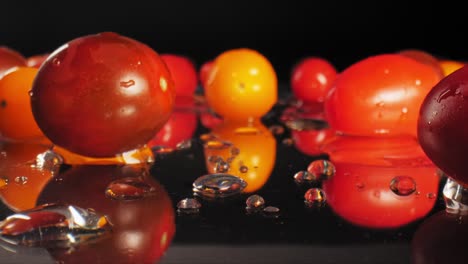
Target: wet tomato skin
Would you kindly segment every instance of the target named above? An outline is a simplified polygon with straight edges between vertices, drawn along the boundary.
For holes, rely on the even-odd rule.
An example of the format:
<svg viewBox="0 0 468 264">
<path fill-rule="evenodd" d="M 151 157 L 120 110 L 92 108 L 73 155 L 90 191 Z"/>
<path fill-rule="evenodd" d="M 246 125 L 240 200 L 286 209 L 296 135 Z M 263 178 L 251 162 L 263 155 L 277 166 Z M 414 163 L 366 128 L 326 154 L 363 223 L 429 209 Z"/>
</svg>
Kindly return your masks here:
<svg viewBox="0 0 468 264">
<path fill-rule="evenodd" d="M 429 93 L 426 97 L 421 107 L 418 122 L 418 139 L 424 151 L 427 155 L 441 170 L 461 184 L 468 186 L 468 168 L 466 165 L 466 157 L 468 154 L 468 124 L 465 119 L 468 115 L 468 67 L 464 66 L 446 77 L 437 84 Z"/>
<path fill-rule="evenodd" d="M 55 144 L 75 153 L 92 157 L 108 157 L 142 146 L 156 134 L 170 117 L 174 105 L 175 89 L 169 71 L 157 52 L 141 42 L 110 32 L 105 32 L 99 34 L 83 36 L 66 43 L 50 55 L 40 68 L 32 87 L 31 100 L 32 110 L 37 123 L 46 136 Z"/>
<path fill-rule="evenodd" d="M 325 102 L 325 114 L 331 128 L 343 134 L 368 136 L 383 135 L 411 135 L 416 137 L 417 120 L 420 106 L 424 98 L 434 85 L 441 79 L 440 75 L 429 66 L 401 55 L 393 54 L 381 54 L 366 58 L 352 65 L 340 73 L 331 89 Z"/>
</svg>

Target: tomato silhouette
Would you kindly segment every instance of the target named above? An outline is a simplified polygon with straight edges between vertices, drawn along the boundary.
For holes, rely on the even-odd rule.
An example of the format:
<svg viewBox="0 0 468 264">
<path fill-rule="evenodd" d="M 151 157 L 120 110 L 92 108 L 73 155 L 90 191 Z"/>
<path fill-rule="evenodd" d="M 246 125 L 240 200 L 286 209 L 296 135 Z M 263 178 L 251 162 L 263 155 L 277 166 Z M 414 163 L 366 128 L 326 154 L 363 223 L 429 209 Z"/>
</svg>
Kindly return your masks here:
<svg viewBox="0 0 468 264">
<path fill-rule="evenodd" d="M 99 34 L 83 36 L 70 41 L 52 53 L 40 68 L 32 88 L 31 102 L 33 113 L 38 125 L 47 137 L 55 144 L 77 154 L 93 157 L 107 157 L 141 147 L 149 141 L 169 118 L 173 108 L 175 97 L 175 89 L 168 69 L 157 53 L 146 45 L 135 40 L 110 32 L 105 32 Z"/>
</svg>

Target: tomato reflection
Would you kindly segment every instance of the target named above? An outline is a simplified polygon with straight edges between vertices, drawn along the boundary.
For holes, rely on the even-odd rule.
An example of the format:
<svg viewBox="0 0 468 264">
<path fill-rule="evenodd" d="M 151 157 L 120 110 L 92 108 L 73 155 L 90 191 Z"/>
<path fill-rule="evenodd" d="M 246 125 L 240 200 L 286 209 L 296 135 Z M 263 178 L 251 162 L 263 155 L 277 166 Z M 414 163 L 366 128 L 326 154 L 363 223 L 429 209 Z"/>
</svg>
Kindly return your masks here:
<svg viewBox="0 0 468 264">
<path fill-rule="evenodd" d="M 148 146 L 152 147 L 155 146 L 162 146 L 166 147 L 175 148 L 177 144 L 185 140 L 192 138 L 195 132 L 197 125 L 197 115 L 195 111 L 195 101 L 193 97 L 185 96 L 177 96 L 176 99 L 175 108 L 170 117 L 161 130 L 148 142 Z"/>
<path fill-rule="evenodd" d="M 448 213 L 444 210 L 437 213 L 426 219 L 419 227 L 413 237 L 412 242 L 412 263 L 417 264 L 423 264 L 430 263 L 434 264 L 451 263 L 465 263 L 468 256 L 466 251 L 466 247 L 468 244 L 468 215 L 460 215 Z"/>
<path fill-rule="evenodd" d="M 164 188 L 150 176 L 146 176 L 145 171 L 137 167 L 123 166 L 79 166 L 72 168 L 60 175 L 60 181 L 51 181 L 44 189 L 38 201 L 39 203 L 62 202 L 72 204 L 84 208 L 91 208 L 108 216 L 113 225 L 113 232 L 109 238 L 89 245 L 83 245 L 71 252 L 67 252 L 50 250 L 51 255 L 58 261 L 62 263 L 154 263 L 158 261 L 167 249 L 175 232 L 174 212 L 170 198 Z M 126 201 L 114 200 L 106 197 L 105 192 L 106 188 L 112 181 L 129 177 L 139 177 L 147 184 L 154 188 L 154 194 L 141 199 Z"/>
<path fill-rule="evenodd" d="M 218 156 L 223 158 L 224 161 L 231 159 L 227 173 L 237 176 L 245 180 L 248 185 L 243 192 L 254 192 L 260 189 L 267 181 L 270 176 L 274 166 L 276 155 L 276 141 L 269 129 L 260 122 L 256 122 L 248 126 L 241 124 L 227 122 L 217 126 L 212 130 L 212 134 L 220 140 L 232 143 L 232 147 L 219 149 L 215 148 L 205 147 L 204 151 L 207 169 L 211 173 L 216 172 L 216 163 L 212 162 L 210 157 Z M 239 151 L 237 155 L 232 155 L 233 148 Z"/>
<path fill-rule="evenodd" d="M 432 166 L 422 166 L 416 167 L 406 166 L 395 167 L 375 166 L 338 162 L 334 162 L 336 169 L 334 177 L 323 183 L 323 188 L 327 196 L 328 203 L 335 213 L 351 223 L 360 226 L 372 228 L 394 228 L 408 224 L 425 216 L 430 212 L 436 202 L 439 180 L 436 167 Z M 414 192 L 408 192 L 407 182 L 403 183 L 403 192 L 399 194 L 391 190 L 392 181 L 400 175 L 416 183 Z"/>
<path fill-rule="evenodd" d="M 14 211 L 23 211 L 35 207 L 37 198 L 43 188 L 52 177 L 55 171 L 47 169 L 43 169 L 34 167 L 36 156 L 48 150 L 50 146 L 37 144 L 13 143 L 3 143 L 0 147 L 0 175 L 6 183 L 0 190 L 0 198 L 7 207 Z"/>
</svg>

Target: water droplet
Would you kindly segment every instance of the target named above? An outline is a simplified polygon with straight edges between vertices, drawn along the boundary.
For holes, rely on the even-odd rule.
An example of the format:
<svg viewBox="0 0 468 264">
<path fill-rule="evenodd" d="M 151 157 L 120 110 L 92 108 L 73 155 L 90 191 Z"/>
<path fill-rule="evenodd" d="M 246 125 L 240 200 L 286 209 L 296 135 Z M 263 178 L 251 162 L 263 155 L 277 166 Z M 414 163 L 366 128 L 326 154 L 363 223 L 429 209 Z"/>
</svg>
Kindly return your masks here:
<svg viewBox="0 0 468 264">
<path fill-rule="evenodd" d="M 271 217 L 275 217 L 275 218 L 279 216 L 280 210 L 278 207 L 272 206 L 266 206 L 262 211 L 265 216 Z"/>
<path fill-rule="evenodd" d="M 239 171 L 242 173 L 247 173 L 248 171 L 248 167 L 244 165 L 242 165 L 239 167 Z"/>
<path fill-rule="evenodd" d="M 217 139 L 216 136 L 210 133 L 206 133 L 206 134 L 199 135 L 201 136 L 199 137 L 201 141 L 206 142 L 208 141 Z"/>
<path fill-rule="evenodd" d="M 310 182 L 318 180 L 317 176 L 308 172 L 309 171 L 298 171 L 294 176 L 294 178 L 297 183 Z"/>
<path fill-rule="evenodd" d="M 53 57 L 52 64 L 55 66 L 60 66 L 61 62 L 59 58 L 55 57 L 54 59 Z"/>
<path fill-rule="evenodd" d="M 7 152 L 5 151 L 0 151 L 0 158 L 2 158 L 2 159 L 7 157 Z"/>
<path fill-rule="evenodd" d="M 282 143 L 287 146 L 292 146 L 294 144 L 294 140 L 291 138 L 287 138 L 283 139 Z"/>
<path fill-rule="evenodd" d="M 305 204 L 309 206 L 313 206 L 322 205 L 326 200 L 326 196 L 323 190 L 319 188 L 309 188 L 304 195 L 304 199 Z"/>
<path fill-rule="evenodd" d="M 139 61 L 138 60 L 137 65 L 142 65 L 142 63 L 143 62 Z"/>
<path fill-rule="evenodd" d="M 2 189 L 8 186 L 9 180 L 7 177 L 0 177 L 0 189 Z"/>
<path fill-rule="evenodd" d="M 19 176 L 15 177 L 15 180 L 14 180 L 16 184 L 23 185 L 27 183 L 28 181 L 28 177 L 26 176 Z"/>
<path fill-rule="evenodd" d="M 214 155 L 213 156 L 209 156 L 208 158 L 208 162 L 213 163 L 218 163 L 218 162 L 223 160 L 222 157 Z"/>
<path fill-rule="evenodd" d="M 231 163 L 234 161 L 235 157 L 231 156 L 232 157 L 228 157 L 226 160 L 226 162 L 230 164 Z"/>
<path fill-rule="evenodd" d="M 184 140 L 180 142 L 176 145 L 176 149 L 179 150 L 183 150 L 190 149 L 192 145 L 192 142 L 189 138 L 188 140 Z"/>
<path fill-rule="evenodd" d="M 129 177 L 127 178 L 119 179 L 112 182 L 108 185 L 105 191 L 105 195 L 109 198 L 117 200 L 136 200 L 152 194 L 154 192 L 154 188 L 139 178 Z"/>
<path fill-rule="evenodd" d="M 411 177 L 407 176 L 398 176 L 394 178 L 393 178 L 390 183 L 390 189 L 396 194 L 400 196 L 406 196 L 410 195 L 414 193 L 416 189 L 416 184 L 415 180 Z"/>
<path fill-rule="evenodd" d="M 264 198 L 259 195 L 254 194 L 254 195 L 249 196 L 246 200 L 246 209 L 249 210 L 258 210 L 264 207 L 265 203 L 265 202 Z"/>
<path fill-rule="evenodd" d="M 230 168 L 230 166 L 228 162 L 221 160 L 217 162 L 215 166 L 214 171 L 217 173 L 223 173 L 227 172 Z"/>
<path fill-rule="evenodd" d="M 450 213 L 459 214 L 467 214 L 468 210 L 468 189 L 459 184 L 455 181 L 450 178 L 448 178 L 444 186 L 443 191 L 443 195 L 446 207 L 446 211 Z"/>
<path fill-rule="evenodd" d="M 359 183 L 355 183 L 357 184 L 355 185 L 358 190 L 361 191 L 365 188 L 365 184 L 361 182 L 357 182 Z"/>
<path fill-rule="evenodd" d="M 120 82 L 120 86 L 124 88 L 128 88 L 134 85 L 135 85 L 135 81 L 133 80 L 130 80 L 126 81 L 122 81 Z"/>
<path fill-rule="evenodd" d="M 205 148 L 213 150 L 220 150 L 230 148 L 232 144 L 230 142 L 219 140 L 208 140 L 204 145 Z"/>
<path fill-rule="evenodd" d="M 240 154 L 240 152 L 239 148 L 233 146 L 230 151 L 230 152 L 232 156 L 236 156 Z"/>
<path fill-rule="evenodd" d="M 272 134 L 277 135 L 281 135 L 283 134 L 285 129 L 284 128 L 283 126 L 277 125 L 273 125 L 269 127 L 269 131 L 270 130 Z"/>
<path fill-rule="evenodd" d="M 201 205 L 199 201 L 193 198 L 186 198 L 182 200 L 180 200 L 177 204 L 177 211 L 180 213 L 188 213 L 186 214 L 198 213 L 200 208 L 201 208 Z"/>
<path fill-rule="evenodd" d="M 31 90 L 30 91 L 29 89 L 28 94 L 31 98 L 34 94 L 35 93 Z"/>
<path fill-rule="evenodd" d="M 200 177 L 195 180 L 193 184 L 193 191 L 198 195 L 205 197 L 216 198 L 220 198 L 227 197 L 239 194 L 247 187 L 247 182 L 240 178 L 229 174 L 221 173 L 216 173 L 214 174 L 208 174 Z"/>
<path fill-rule="evenodd" d="M 403 114 L 409 113 L 408 112 L 408 108 L 407 107 L 403 107 L 401 111 Z"/>
<path fill-rule="evenodd" d="M 422 80 L 417 79 L 415 80 L 415 84 L 419 86 L 419 84 L 420 86 L 422 82 L 420 81 Z"/>
<path fill-rule="evenodd" d="M 159 85 L 160 85 L 162 91 L 165 92 L 167 89 L 168 84 L 167 80 L 163 77 L 161 76 L 159 81 Z"/>
<path fill-rule="evenodd" d="M 382 107 L 386 104 L 382 101 L 378 101 L 380 102 L 376 103 L 376 106 L 378 107 Z"/>
<path fill-rule="evenodd" d="M 44 170 L 54 171 L 60 167 L 63 163 L 64 161 L 61 155 L 60 155 L 52 150 L 48 150 L 36 156 L 36 158 L 35 163 L 33 167 Z"/>
<path fill-rule="evenodd" d="M 325 120 L 309 118 L 293 118 L 295 119 L 285 121 L 285 124 L 289 129 L 297 131 L 312 130 L 321 130 L 329 128 L 329 124 Z"/>
<path fill-rule="evenodd" d="M 432 193 L 428 193 L 427 196 L 428 199 L 435 199 L 436 198 L 436 194 L 435 194 L 431 192 Z"/>
<path fill-rule="evenodd" d="M 316 160 L 312 162 L 308 166 L 307 170 L 310 174 L 314 175 L 317 179 L 326 180 L 328 180 L 335 175 L 335 168 L 334 164 L 327 160 Z"/>
<path fill-rule="evenodd" d="M 0 239 L 9 244 L 29 246 L 39 246 L 67 248 L 83 242 L 98 239 L 111 230 L 112 225 L 105 216 L 92 211 L 71 205 L 59 204 L 47 204 L 36 207 L 32 209 L 14 214 L 9 216 L 0 223 Z"/>
</svg>

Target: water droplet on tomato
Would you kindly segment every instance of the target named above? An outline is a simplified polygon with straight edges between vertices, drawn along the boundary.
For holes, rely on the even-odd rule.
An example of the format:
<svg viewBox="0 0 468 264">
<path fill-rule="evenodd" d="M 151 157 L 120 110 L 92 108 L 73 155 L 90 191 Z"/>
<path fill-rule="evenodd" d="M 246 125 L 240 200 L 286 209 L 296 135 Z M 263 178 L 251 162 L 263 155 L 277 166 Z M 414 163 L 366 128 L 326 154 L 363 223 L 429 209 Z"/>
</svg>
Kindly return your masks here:
<svg viewBox="0 0 468 264">
<path fill-rule="evenodd" d="M 414 193 L 416 189 L 416 184 L 415 180 L 411 177 L 407 176 L 398 176 L 394 178 L 393 178 L 390 183 L 390 189 L 396 194 L 400 196 L 406 196 L 410 195 Z"/>
</svg>

